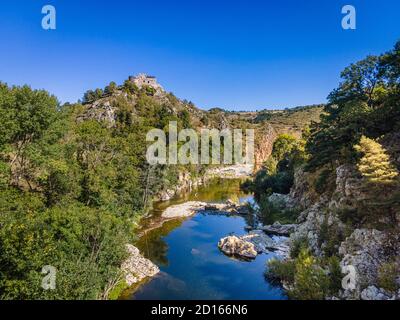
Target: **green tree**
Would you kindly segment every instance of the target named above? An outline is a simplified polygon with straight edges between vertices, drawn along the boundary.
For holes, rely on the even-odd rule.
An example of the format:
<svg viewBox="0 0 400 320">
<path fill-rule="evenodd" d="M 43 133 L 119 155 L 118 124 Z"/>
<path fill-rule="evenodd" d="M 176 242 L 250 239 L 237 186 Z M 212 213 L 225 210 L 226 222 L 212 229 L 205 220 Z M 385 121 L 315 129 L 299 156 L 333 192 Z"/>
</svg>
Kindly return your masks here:
<svg viewBox="0 0 400 320">
<path fill-rule="evenodd" d="M 118 87 L 116 83 L 114 82 L 110 82 L 110 83 L 104 90 L 104 94 L 109 95 L 114 94 L 118 89 Z"/>
</svg>

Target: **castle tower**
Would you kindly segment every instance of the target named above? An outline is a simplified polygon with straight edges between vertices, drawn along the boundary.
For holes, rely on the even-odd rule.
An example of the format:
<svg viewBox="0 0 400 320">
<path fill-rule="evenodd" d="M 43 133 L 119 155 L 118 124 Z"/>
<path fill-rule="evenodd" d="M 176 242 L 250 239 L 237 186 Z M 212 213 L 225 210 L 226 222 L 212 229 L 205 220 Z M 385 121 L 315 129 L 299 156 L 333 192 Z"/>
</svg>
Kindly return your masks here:
<svg viewBox="0 0 400 320">
<path fill-rule="evenodd" d="M 145 86 L 151 87 L 157 90 L 164 91 L 164 90 L 160 84 L 157 81 L 156 77 L 145 74 L 141 73 L 143 74 L 139 74 L 136 76 L 130 76 L 129 79 L 131 81 L 139 88 L 141 88 Z"/>
</svg>

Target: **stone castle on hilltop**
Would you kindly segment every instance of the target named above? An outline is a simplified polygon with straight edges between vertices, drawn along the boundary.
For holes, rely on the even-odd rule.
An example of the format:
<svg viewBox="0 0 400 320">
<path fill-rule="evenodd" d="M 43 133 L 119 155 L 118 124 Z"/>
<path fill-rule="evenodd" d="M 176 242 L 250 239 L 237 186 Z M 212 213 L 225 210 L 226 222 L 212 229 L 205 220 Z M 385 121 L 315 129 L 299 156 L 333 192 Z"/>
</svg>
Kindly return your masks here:
<svg viewBox="0 0 400 320">
<path fill-rule="evenodd" d="M 129 81 L 132 81 L 137 87 L 141 88 L 145 86 L 151 87 L 157 90 L 158 91 L 164 91 L 163 87 L 158 83 L 156 77 L 141 73 L 136 76 L 131 76 L 129 77 Z"/>
</svg>

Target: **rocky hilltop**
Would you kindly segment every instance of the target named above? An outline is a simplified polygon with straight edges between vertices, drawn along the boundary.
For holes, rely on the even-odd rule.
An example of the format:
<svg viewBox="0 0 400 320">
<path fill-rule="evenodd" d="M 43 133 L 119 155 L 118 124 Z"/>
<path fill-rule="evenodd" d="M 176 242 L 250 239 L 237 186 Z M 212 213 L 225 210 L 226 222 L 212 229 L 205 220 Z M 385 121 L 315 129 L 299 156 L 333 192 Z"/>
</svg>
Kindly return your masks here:
<svg viewBox="0 0 400 320">
<path fill-rule="evenodd" d="M 114 86 L 114 90 L 106 89 L 96 96 L 84 100 L 84 108 L 78 117 L 78 121 L 93 119 L 107 123 L 111 127 L 116 125 L 117 118 L 121 115 L 121 107 L 126 109 L 122 111 L 128 112 L 132 122 L 142 116 L 151 116 L 155 106 L 158 111 L 168 114 L 178 119 L 184 127 L 190 127 L 198 130 L 205 128 L 222 130 L 227 128 L 236 129 L 255 129 L 255 161 L 257 169 L 271 155 L 273 143 L 280 134 L 287 133 L 297 137 L 301 136 L 302 130 L 312 122 L 318 121 L 322 110 L 322 105 L 305 106 L 282 110 L 265 110 L 254 112 L 239 112 L 227 111 L 220 108 L 214 108 L 207 111 L 197 107 L 190 101 L 178 99 L 173 93 L 168 93 L 156 82 L 155 77 L 150 77 L 142 74 L 136 77 L 131 77 L 121 86 Z M 146 83 L 148 77 L 151 83 Z M 89 92 L 98 92 L 99 90 Z"/>
</svg>

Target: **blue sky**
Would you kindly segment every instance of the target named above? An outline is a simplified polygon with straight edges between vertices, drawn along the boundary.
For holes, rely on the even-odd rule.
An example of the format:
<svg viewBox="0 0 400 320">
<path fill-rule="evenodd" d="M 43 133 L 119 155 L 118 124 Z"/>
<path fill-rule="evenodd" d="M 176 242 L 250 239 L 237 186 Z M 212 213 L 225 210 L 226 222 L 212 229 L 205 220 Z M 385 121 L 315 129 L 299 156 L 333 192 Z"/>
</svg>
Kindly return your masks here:
<svg viewBox="0 0 400 320">
<path fill-rule="evenodd" d="M 0 15 L 0 81 L 18 85 L 28 84 L 35 88 L 43 88 L 54 94 L 62 101 L 76 102 L 87 89 L 103 87 L 111 81 L 122 83 L 129 75 L 144 72 L 157 76 L 164 87 L 178 96 L 192 101 L 202 108 L 220 107 L 233 110 L 253 110 L 266 108 L 287 107 L 324 102 L 329 92 L 337 86 L 341 70 L 350 63 L 358 60 L 369 54 L 378 54 L 391 49 L 396 41 L 400 39 L 400 1 L 396 0 L 318 0 L 211 1 L 207 0 L 197 1 L 154 1 L 46 0 L 1 0 Z M 57 10 L 57 30 L 47 32 L 41 28 L 41 7 L 47 4 L 53 4 Z M 353 4 L 357 10 L 357 31 L 346 31 L 341 28 L 341 7 L 346 4 Z"/>
</svg>

